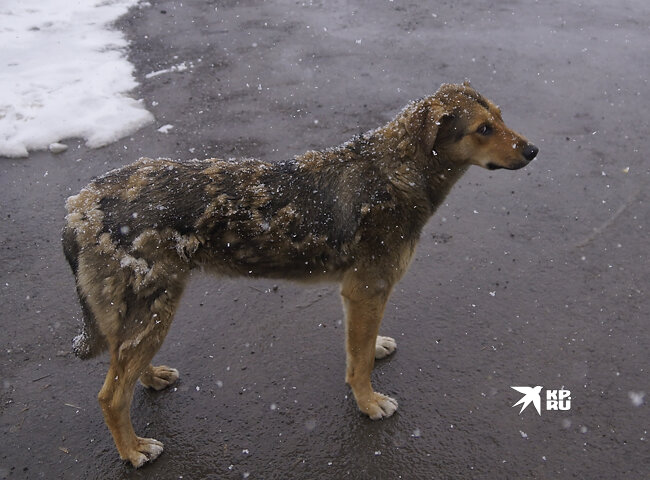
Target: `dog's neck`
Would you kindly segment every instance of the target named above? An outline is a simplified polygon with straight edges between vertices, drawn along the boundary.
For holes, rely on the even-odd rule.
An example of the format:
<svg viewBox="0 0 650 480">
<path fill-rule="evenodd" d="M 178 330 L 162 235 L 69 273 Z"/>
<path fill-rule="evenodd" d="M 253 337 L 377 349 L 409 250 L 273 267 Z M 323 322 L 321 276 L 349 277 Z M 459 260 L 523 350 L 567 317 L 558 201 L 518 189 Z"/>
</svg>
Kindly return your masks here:
<svg viewBox="0 0 650 480">
<path fill-rule="evenodd" d="M 453 186 L 467 170 L 470 165 L 460 165 L 448 159 L 446 155 L 433 149 L 426 151 L 422 143 L 408 135 L 395 120 L 382 128 L 367 133 L 364 138 L 365 144 L 369 146 L 368 150 L 378 152 L 386 152 L 385 156 L 378 156 L 376 160 L 387 179 L 395 186 L 398 191 L 406 192 L 411 200 L 426 206 L 432 215 L 443 201 Z M 381 144 L 381 148 L 373 147 Z"/>
<path fill-rule="evenodd" d="M 441 205 L 453 186 L 463 175 L 467 170 L 469 165 L 459 165 L 446 159 L 443 153 L 436 153 L 434 149 L 435 154 L 431 152 L 430 158 L 425 159 L 427 167 L 425 171 L 427 195 L 432 207 L 432 214 Z"/>
</svg>

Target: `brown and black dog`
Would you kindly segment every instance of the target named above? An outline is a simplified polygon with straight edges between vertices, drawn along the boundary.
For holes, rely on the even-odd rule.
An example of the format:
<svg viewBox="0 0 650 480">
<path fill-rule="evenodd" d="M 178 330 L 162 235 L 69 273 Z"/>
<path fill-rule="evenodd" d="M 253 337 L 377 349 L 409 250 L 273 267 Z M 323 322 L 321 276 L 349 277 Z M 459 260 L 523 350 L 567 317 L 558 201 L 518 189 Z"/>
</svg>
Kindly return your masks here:
<svg viewBox="0 0 650 480">
<path fill-rule="evenodd" d="M 223 275 L 340 282 L 346 321 L 347 380 L 360 410 L 375 420 L 394 414 L 398 402 L 373 390 L 370 379 L 375 360 L 391 353 L 397 348 L 394 339 L 377 335 L 385 306 L 392 289 L 407 270 L 423 227 L 470 164 L 492 169 L 525 167 L 536 155 L 539 149 L 504 124 L 499 108 L 467 85 L 443 85 L 436 94 L 408 104 L 390 123 L 330 150 L 309 152 L 285 162 L 271 163 L 254 160 L 205 160 L 183 161 L 144 159 L 101 176 L 66 201 L 68 213 L 63 233 L 63 249 L 74 273 L 84 319 L 84 329 L 74 342 L 74 352 L 81 358 L 92 358 L 108 348 L 111 364 L 98 398 L 120 456 L 137 467 L 157 457 L 164 450 L 161 442 L 135 435 L 129 414 L 136 380 L 159 391 L 178 379 L 177 369 L 150 365 L 169 328 L 190 272 L 198 267 Z"/>
</svg>

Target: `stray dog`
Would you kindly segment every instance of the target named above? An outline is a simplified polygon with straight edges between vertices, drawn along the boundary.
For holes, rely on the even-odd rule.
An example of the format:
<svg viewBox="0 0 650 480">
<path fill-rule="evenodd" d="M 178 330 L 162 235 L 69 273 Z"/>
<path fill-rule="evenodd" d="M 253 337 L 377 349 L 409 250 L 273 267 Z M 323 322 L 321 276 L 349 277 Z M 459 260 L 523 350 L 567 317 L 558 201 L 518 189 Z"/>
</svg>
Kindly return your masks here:
<svg viewBox="0 0 650 480">
<path fill-rule="evenodd" d="M 359 409 L 373 419 L 388 417 L 397 410 L 397 401 L 373 390 L 370 378 L 375 359 L 391 354 L 397 348 L 394 339 L 377 335 L 391 290 L 407 270 L 423 227 L 470 164 L 490 169 L 518 169 L 527 165 L 538 153 L 538 148 L 504 125 L 499 108 L 467 85 L 443 84 L 437 93 L 409 104 L 389 123 L 328 151 L 311 151 L 286 162 L 272 163 L 254 160 L 205 160 L 181 161 L 142 159 L 95 179 L 77 195 L 68 197 L 66 223 L 62 233 L 63 251 L 74 273 L 84 321 L 82 333 L 72 342 L 75 355 L 89 359 L 109 349 L 110 366 L 98 399 L 121 458 L 138 467 L 156 458 L 164 448 L 158 440 L 136 437 L 129 414 L 136 379 L 146 386 L 160 391 L 179 378 L 177 369 L 149 364 L 166 336 L 191 270 L 198 267 L 223 275 L 280 278 L 303 281 L 319 280 L 339 282 L 346 321 L 346 382 L 350 385 Z"/>
</svg>

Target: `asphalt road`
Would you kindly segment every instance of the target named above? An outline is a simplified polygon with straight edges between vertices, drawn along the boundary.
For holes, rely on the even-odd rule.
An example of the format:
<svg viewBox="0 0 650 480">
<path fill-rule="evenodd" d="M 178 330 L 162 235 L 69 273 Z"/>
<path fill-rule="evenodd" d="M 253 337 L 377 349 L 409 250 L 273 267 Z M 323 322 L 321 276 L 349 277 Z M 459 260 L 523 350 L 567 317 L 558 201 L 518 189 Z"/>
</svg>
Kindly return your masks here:
<svg viewBox="0 0 650 480">
<path fill-rule="evenodd" d="M 301 1 L 151 1 L 151 6 L 134 10 L 117 24 L 129 37 L 141 87 L 134 95 L 144 100 L 157 122 L 108 147 L 90 151 L 74 139 L 65 154 L 35 153 L 27 159 L 0 159 L 0 273 L 2 348 L 0 352 L 0 478 L 369 479 L 641 479 L 650 472 L 649 423 L 649 195 L 648 130 L 650 7 L 645 0 L 566 2 Z M 360 415 L 345 383 L 342 313 L 336 286 L 299 286 L 284 282 L 223 280 L 195 274 L 158 360 L 181 370 L 177 387 L 156 394 L 137 387 L 132 412 L 137 433 L 164 441 L 166 451 L 153 463 L 137 471 L 119 460 L 95 399 L 107 367 L 106 358 L 81 362 L 69 352 L 80 314 L 72 278 L 59 245 L 65 200 L 96 175 L 144 156 L 181 158 L 252 156 L 274 161 L 337 144 L 388 121 L 408 101 L 434 92 L 442 83 L 466 80 L 501 106 L 507 124 L 541 147 L 539 157 L 526 169 L 513 172 L 470 169 L 426 227 L 414 263 L 390 300 L 381 332 L 398 340 L 397 354 L 377 365 L 373 380 L 377 389 L 399 400 L 397 415 L 376 423 Z M 522 396 L 510 386 L 535 386 L 572 392 L 569 411 L 542 410 L 511 408 Z M 145 77 L 185 61 L 185 70 Z M 156 131 L 166 123 L 174 126 L 167 134 Z"/>
</svg>

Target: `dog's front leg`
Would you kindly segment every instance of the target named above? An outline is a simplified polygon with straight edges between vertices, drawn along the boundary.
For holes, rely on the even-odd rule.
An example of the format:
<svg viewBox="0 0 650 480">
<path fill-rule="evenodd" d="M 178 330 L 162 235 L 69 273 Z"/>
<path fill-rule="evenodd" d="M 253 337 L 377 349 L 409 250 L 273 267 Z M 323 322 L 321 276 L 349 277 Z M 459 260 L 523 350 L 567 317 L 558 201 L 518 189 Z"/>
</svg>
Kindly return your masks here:
<svg viewBox="0 0 650 480">
<path fill-rule="evenodd" d="M 390 293 L 390 288 L 379 288 L 370 285 L 363 280 L 355 276 L 354 278 L 346 278 L 342 285 L 341 292 L 346 318 L 346 348 L 347 358 L 346 381 L 351 387 L 359 409 L 373 420 L 390 416 L 397 410 L 397 401 L 373 390 L 370 378 L 376 354 L 376 345 L 377 337 L 386 302 Z"/>
</svg>

